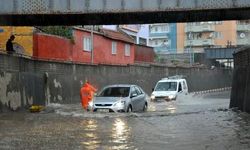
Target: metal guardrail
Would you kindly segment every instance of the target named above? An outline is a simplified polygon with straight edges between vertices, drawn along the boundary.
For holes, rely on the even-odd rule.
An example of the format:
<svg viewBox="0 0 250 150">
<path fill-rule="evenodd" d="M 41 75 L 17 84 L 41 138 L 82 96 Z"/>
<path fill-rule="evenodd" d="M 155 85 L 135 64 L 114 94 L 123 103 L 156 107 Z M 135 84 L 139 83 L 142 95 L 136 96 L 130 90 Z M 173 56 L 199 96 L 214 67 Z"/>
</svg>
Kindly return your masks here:
<svg viewBox="0 0 250 150">
<path fill-rule="evenodd" d="M 236 47 L 234 48 L 205 48 L 205 57 L 208 59 L 233 59 L 233 54 L 238 48 Z"/>
</svg>

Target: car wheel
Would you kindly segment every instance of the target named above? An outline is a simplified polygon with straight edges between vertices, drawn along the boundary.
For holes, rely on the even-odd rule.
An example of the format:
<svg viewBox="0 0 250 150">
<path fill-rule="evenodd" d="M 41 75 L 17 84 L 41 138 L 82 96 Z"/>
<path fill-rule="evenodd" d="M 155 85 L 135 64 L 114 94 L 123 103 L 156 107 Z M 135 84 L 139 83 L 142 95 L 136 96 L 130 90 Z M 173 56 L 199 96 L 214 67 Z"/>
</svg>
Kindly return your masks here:
<svg viewBox="0 0 250 150">
<path fill-rule="evenodd" d="M 129 113 L 132 112 L 132 106 L 130 104 L 128 108 L 127 109 L 128 114 Z"/>
<path fill-rule="evenodd" d="M 143 109 L 144 112 L 147 111 L 148 106 L 147 103 L 145 103 Z"/>
</svg>

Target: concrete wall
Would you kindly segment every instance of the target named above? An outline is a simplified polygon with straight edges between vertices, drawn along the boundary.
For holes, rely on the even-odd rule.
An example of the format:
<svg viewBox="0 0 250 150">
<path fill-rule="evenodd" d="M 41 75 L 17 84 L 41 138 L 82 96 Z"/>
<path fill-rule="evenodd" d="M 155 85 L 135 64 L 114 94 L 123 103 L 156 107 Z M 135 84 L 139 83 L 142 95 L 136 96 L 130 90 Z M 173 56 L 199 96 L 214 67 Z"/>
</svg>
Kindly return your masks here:
<svg viewBox="0 0 250 150">
<path fill-rule="evenodd" d="M 17 110 L 20 108 L 24 108 L 32 104 L 64 103 L 80 103 L 79 91 L 82 83 L 87 79 L 99 89 L 108 84 L 128 83 L 140 85 L 148 94 L 151 94 L 151 90 L 155 85 L 158 80 L 169 75 L 182 74 L 186 75 L 190 91 L 196 91 L 230 86 L 231 80 L 231 72 L 222 70 L 211 70 L 196 68 L 168 68 L 164 66 L 143 66 L 136 65 L 122 66 L 100 65 L 87 65 L 79 64 L 54 62 L 33 60 L 26 58 L 21 58 L 14 56 L 0 54 L 0 112 L 8 109 Z"/>
<path fill-rule="evenodd" d="M 231 96 L 230 107 L 236 107 L 240 110 L 247 112 L 250 112 L 250 49 L 249 47 L 241 50 L 240 50 L 234 54 L 234 70 L 233 74 L 232 91 Z"/>
</svg>

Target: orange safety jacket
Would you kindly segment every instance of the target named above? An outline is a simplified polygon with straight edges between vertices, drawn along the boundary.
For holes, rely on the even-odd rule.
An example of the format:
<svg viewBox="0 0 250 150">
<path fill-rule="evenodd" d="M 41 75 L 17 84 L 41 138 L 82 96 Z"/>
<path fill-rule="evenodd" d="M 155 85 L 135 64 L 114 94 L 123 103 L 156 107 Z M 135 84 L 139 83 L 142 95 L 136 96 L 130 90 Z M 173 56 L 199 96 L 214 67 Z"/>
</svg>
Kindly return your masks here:
<svg viewBox="0 0 250 150">
<path fill-rule="evenodd" d="M 94 95 L 94 93 L 98 90 L 91 85 L 92 84 L 87 83 L 86 82 L 82 88 L 81 88 L 80 92 L 82 107 L 87 110 L 89 102 L 91 101 Z"/>
</svg>

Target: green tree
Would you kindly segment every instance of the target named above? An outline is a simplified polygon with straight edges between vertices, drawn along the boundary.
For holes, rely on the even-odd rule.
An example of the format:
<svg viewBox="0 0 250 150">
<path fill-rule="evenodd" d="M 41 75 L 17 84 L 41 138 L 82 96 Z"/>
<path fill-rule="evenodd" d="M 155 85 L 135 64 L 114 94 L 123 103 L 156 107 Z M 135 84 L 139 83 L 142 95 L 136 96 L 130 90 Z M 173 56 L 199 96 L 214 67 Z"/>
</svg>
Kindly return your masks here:
<svg viewBox="0 0 250 150">
<path fill-rule="evenodd" d="M 69 39 L 73 39 L 72 31 L 72 27 L 64 26 L 47 26 L 45 27 L 38 27 L 38 30 L 39 28 L 42 32 L 50 34 L 55 35 L 61 36 Z"/>
</svg>

